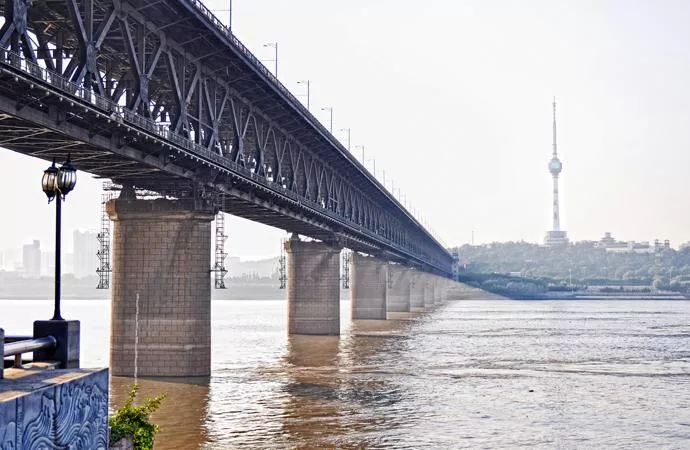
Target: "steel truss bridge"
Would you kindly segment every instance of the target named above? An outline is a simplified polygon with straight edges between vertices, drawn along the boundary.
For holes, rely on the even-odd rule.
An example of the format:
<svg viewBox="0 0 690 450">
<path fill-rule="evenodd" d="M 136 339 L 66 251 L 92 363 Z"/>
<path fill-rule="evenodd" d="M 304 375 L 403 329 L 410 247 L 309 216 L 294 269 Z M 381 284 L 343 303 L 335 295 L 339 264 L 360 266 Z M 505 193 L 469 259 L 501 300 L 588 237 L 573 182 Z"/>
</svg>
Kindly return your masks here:
<svg viewBox="0 0 690 450">
<path fill-rule="evenodd" d="M 127 186 L 151 190 L 173 198 L 192 198 L 231 214 L 449 277 L 453 258 L 433 236 L 395 199 L 199 0 L 1 0 L 4 23 L 0 29 L 0 146 L 42 159 L 64 161 L 69 153 L 76 168 Z"/>
</svg>

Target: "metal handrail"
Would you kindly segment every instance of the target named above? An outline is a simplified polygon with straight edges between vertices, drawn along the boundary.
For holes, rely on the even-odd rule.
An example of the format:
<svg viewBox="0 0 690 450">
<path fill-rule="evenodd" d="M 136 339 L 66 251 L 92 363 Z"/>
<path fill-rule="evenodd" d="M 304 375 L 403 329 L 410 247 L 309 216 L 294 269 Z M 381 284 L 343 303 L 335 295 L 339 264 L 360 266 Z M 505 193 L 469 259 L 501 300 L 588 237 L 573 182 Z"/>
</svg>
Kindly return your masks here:
<svg viewBox="0 0 690 450">
<path fill-rule="evenodd" d="M 14 368 L 21 368 L 22 366 L 21 354 L 33 352 L 39 350 L 53 348 L 57 346 L 57 341 L 55 337 L 51 336 L 47 336 L 42 338 L 23 340 L 7 343 L 4 344 L 3 358 L 9 356 L 14 356 Z"/>
<path fill-rule="evenodd" d="M 5 334 L 4 339 L 5 344 L 7 344 L 13 342 L 25 340 L 30 340 L 34 338 L 31 336 L 14 336 L 6 335 Z"/>
</svg>

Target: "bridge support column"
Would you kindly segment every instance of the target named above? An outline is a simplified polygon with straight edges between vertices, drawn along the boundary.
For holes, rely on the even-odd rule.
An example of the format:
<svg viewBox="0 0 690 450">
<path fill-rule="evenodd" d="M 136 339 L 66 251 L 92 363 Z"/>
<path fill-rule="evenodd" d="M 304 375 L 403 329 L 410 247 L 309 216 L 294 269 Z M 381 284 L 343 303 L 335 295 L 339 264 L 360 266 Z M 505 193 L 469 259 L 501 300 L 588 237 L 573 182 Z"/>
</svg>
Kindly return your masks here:
<svg viewBox="0 0 690 450">
<path fill-rule="evenodd" d="M 433 280 L 432 284 L 434 287 L 434 304 L 437 305 L 441 303 L 443 299 L 443 280 L 440 276 L 433 275 Z"/>
<path fill-rule="evenodd" d="M 410 282 L 410 311 L 419 311 L 424 310 L 424 285 L 423 274 L 416 270 L 411 273 Z"/>
<path fill-rule="evenodd" d="M 291 239 L 286 242 L 285 247 L 288 259 L 288 333 L 306 335 L 340 335 L 340 287 L 339 283 L 340 269 L 340 249 L 331 247 L 324 243 L 300 241 L 294 234 Z"/>
<path fill-rule="evenodd" d="M 441 303 L 446 303 L 448 300 L 448 280 L 444 278 L 441 278 Z"/>
<path fill-rule="evenodd" d="M 431 274 L 425 273 L 423 277 L 425 287 L 424 290 L 424 305 L 427 309 L 434 306 L 434 284 L 433 279 Z"/>
<path fill-rule="evenodd" d="M 107 207 L 110 218 L 114 221 L 110 364 L 111 374 L 117 376 L 133 376 L 136 369 L 138 376 L 210 376 L 211 344 L 211 301 L 210 280 L 211 224 L 215 211 L 195 207 L 192 201 L 117 199 L 108 202 Z"/>
<path fill-rule="evenodd" d="M 405 266 L 388 264 L 388 277 L 387 310 L 389 312 L 409 312 L 411 307 L 411 270 Z"/>
<path fill-rule="evenodd" d="M 387 317 L 386 300 L 387 286 L 387 263 L 373 257 L 369 257 L 353 252 L 351 260 L 351 285 L 350 289 L 351 301 L 351 315 L 352 319 L 370 319 L 385 320 Z"/>
</svg>

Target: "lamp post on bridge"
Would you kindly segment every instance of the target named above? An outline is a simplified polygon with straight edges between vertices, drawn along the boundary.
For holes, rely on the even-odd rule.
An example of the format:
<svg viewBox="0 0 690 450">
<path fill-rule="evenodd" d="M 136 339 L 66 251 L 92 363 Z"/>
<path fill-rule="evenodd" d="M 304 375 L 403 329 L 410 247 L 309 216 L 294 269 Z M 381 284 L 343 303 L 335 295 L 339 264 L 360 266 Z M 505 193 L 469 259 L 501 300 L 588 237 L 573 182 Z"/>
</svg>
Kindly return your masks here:
<svg viewBox="0 0 690 450">
<path fill-rule="evenodd" d="M 330 116 L 330 121 L 329 130 L 332 135 L 333 129 L 333 108 L 329 106 L 327 107 L 322 107 L 321 110 L 324 111 L 328 111 Z"/>
<path fill-rule="evenodd" d="M 362 154 L 361 161 L 364 166 L 365 162 L 365 149 L 364 145 L 356 145 L 354 149 L 361 148 Z"/>
<path fill-rule="evenodd" d="M 56 222 L 55 245 L 55 285 L 54 314 L 52 320 L 65 320 L 61 317 L 60 306 L 61 284 L 61 205 L 68 193 L 73 190 L 76 184 L 76 169 L 70 164 L 70 156 L 68 155 L 67 161 L 58 169 L 55 164 L 55 159 L 51 166 L 45 170 L 42 179 L 42 189 L 47 196 L 49 204 L 54 198 L 56 201 Z"/>
<path fill-rule="evenodd" d="M 276 42 L 270 42 L 272 43 L 267 43 L 262 46 L 267 47 L 274 48 L 274 75 L 277 80 L 278 76 L 278 43 Z"/>
<path fill-rule="evenodd" d="M 366 163 L 370 161 L 373 162 L 373 174 L 375 179 L 376 177 L 376 162 L 374 158 L 370 158 L 372 159 L 368 159 L 364 160 L 364 164 L 366 168 Z"/>
<path fill-rule="evenodd" d="M 303 80 L 297 81 L 297 84 L 305 84 L 306 86 L 306 93 L 307 105 L 307 109 L 310 110 L 310 80 L 306 79 L 308 80 Z"/>
<path fill-rule="evenodd" d="M 349 128 L 343 128 L 339 130 L 342 131 L 347 131 L 347 148 L 349 152 L 351 150 L 350 146 L 351 142 L 351 129 Z"/>
</svg>

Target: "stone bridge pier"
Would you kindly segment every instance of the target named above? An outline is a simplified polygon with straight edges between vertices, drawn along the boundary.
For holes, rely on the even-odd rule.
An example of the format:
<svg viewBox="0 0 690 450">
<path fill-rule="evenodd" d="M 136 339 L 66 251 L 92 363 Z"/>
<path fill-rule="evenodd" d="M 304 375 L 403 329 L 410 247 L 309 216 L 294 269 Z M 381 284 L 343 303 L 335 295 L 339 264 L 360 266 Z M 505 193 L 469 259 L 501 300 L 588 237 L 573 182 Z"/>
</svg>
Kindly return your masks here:
<svg viewBox="0 0 690 450">
<path fill-rule="evenodd" d="M 434 294 L 433 300 L 436 305 L 443 303 L 443 293 L 445 290 L 444 284 L 444 280 L 441 276 L 432 275 L 433 278 Z"/>
<path fill-rule="evenodd" d="M 300 241 L 298 236 L 294 236 L 284 244 L 288 259 L 287 293 L 288 297 L 288 334 L 317 335 L 340 335 L 340 249 L 332 247 L 323 242 L 309 241 Z"/>
<path fill-rule="evenodd" d="M 418 271 L 414 270 L 410 276 L 410 311 L 421 311 L 425 309 L 424 302 L 424 289 L 425 284 L 423 278 L 424 274 Z"/>
<path fill-rule="evenodd" d="M 110 219 L 114 221 L 112 283 L 110 367 L 112 376 L 134 376 L 136 367 L 138 376 L 209 376 L 211 367 L 211 286 L 210 279 L 211 223 L 214 217 L 214 210 L 196 207 L 193 201 L 157 199 L 153 200 L 121 199 L 108 201 L 107 208 Z"/>
<path fill-rule="evenodd" d="M 428 309 L 434 306 L 435 290 L 434 275 L 427 273 L 423 273 L 424 293 L 424 307 Z"/>
<path fill-rule="evenodd" d="M 387 262 L 378 259 L 374 257 L 362 255 L 354 251 L 351 260 L 351 285 L 350 289 L 351 305 L 351 317 L 356 320 L 361 319 L 368 319 L 385 320 L 387 317 L 387 286 L 388 266 Z"/>
<path fill-rule="evenodd" d="M 388 264 L 388 280 L 387 307 L 387 312 L 410 312 L 411 308 L 411 276 L 412 270 L 404 266 L 396 264 Z"/>
</svg>

